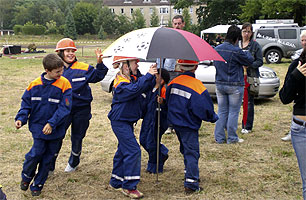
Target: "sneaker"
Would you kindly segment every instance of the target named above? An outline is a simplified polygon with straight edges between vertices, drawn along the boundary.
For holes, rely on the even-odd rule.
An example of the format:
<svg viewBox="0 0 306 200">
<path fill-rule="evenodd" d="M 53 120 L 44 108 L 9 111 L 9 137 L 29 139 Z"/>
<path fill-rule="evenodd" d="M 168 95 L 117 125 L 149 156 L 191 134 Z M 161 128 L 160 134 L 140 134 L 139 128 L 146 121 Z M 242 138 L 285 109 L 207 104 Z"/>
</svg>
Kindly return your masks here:
<svg viewBox="0 0 306 200">
<path fill-rule="evenodd" d="M 114 187 L 110 184 L 109 183 L 109 188 L 111 188 L 113 190 L 117 191 L 121 191 L 123 189 L 120 187 L 116 188 Z"/>
<path fill-rule="evenodd" d="M 202 189 L 204 188 L 200 187 L 196 190 L 190 189 L 192 188 L 185 187 L 185 194 L 188 195 L 195 193 L 199 193 L 200 192 L 204 190 Z"/>
<path fill-rule="evenodd" d="M 70 172 L 74 172 L 75 171 L 77 167 L 74 167 L 74 168 L 69 165 L 71 164 L 68 163 L 64 171 L 70 173 Z"/>
<path fill-rule="evenodd" d="M 167 127 L 169 128 L 165 131 L 165 134 L 171 134 L 173 129 L 171 127 Z"/>
<path fill-rule="evenodd" d="M 243 143 L 244 141 L 244 139 L 239 138 L 238 141 L 238 143 Z"/>
<path fill-rule="evenodd" d="M 39 196 L 41 193 L 41 191 L 39 191 L 33 190 L 35 191 L 31 191 L 32 196 Z"/>
<path fill-rule="evenodd" d="M 242 134 L 246 134 L 251 133 L 251 130 L 243 129 L 241 131 Z"/>
<path fill-rule="evenodd" d="M 20 184 L 20 186 L 21 190 L 26 191 L 28 189 L 29 185 L 29 183 L 22 180 Z"/>
<path fill-rule="evenodd" d="M 291 133 L 288 133 L 285 137 L 281 138 L 282 141 L 291 141 Z"/>
<path fill-rule="evenodd" d="M 139 199 L 143 197 L 144 196 L 143 193 L 142 193 L 136 189 L 137 190 L 134 190 L 122 189 L 122 193 L 127 196 L 133 199 Z"/>
</svg>

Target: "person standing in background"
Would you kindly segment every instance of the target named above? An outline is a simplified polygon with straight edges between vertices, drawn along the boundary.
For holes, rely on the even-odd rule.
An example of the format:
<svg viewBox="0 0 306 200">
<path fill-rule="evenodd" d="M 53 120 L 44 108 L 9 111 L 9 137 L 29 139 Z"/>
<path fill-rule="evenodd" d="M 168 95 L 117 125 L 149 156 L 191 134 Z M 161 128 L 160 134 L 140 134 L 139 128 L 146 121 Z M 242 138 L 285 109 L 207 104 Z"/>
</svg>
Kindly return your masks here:
<svg viewBox="0 0 306 200">
<path fill-rule="evenodd" d="M 227 62 L 215 61 L 214 63 L 216 70 L 216 93 L 218 104 L 218 113 L 219 119 L 216 123 L 215 129 L 214 133 L 216 142 L 220 144 L 225 143 L 231 144 L 232 143 L 243 142 L 244 140 L 238 137 L 237 132 L 238 120 L 242 99 L 244 88 L 244 75 L 243 66 L 248 66 L 252 64 L 254 60 L 252 56 L 248 51 L 244 52 L 237 44 L 241 35 L 241 30 L 235 25 L 231 25 L 228 29 L 226 37 L 224 43 L 216 47 L 215 49 L 223 58 Z M 225 130 L 227 130 L 228 136 L 227 140 L 226 137 Z"/>
<path fill-rule="evenodd" d="M 239 46 L 242 50 L 246 50 L 250 52 L 254 58 L 254 60 L 252 64 L 248 66 L 245 66 L 247 73 L 247 77 L 254 77 L 258 79 L 259 77 L 259 69 L 263 64 L 263 59 L 261 46 L 255 41 L 252 39 L 253 35 L 253 31 L 252 24 L 248 22 L 247 22 L 242 25 L 242 39 L 243 40 L 239 41 Z M 246 123 L 245 125 L 243 121 L 242 123 L 242 128 L 241 133 L 246 134 L 250 133 L 252 131 L 254 119 L 254 98 L 256 94 L 254 94 L 250 91 L 250 87 L 248 87 L 247 90 L 248 94 L 247 115 Z"/>
</svg>

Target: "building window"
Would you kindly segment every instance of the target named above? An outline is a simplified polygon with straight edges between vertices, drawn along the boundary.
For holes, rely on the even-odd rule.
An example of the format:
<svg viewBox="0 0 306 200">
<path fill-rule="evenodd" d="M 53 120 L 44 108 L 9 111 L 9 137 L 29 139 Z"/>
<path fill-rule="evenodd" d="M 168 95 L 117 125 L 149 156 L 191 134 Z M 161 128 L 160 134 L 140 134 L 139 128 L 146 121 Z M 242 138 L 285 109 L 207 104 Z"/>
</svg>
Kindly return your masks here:
<svg viewBox="0 0 306 200">
<path fill-rule="evenodd" d="M 182 9 L 174 9 L 174 13 L 178 14 L 182 14 Z"/>
<path fill-rule="evenodd" d="M 190 13 L 193 13 L 193 7 L 190 7 Z"/>
<path fill-rule="evenodd" d="M 143 0 L 143 3 L 151 3 L 151 0 Z"/>
<path fill-rule="evenodd" d="M 150 8 L 150 14 L 153 14 L 154 11 L 152 10 L 155 8 Z"/>
<path fill-rule="evenodd" d="M 124 3 L 132 3 L 132 0 L 124 0 Z"/>
<path fill-rule="evenodd" d="M 160 10 L 160 14 L 167 14 L 168 12 L 168 7 L 161 7 Z"/>
<path fill-rule="evenodd" d="M 131 8 L 130 11 L 131 15 L 133 12 L 133 8 Z"/>
<path fill-rule="evenodd" d="M 124 8 L 121 8 L 121 14 L 124 14 Z"/>
<path fill-rule="evenodd" d="M 160 2 L 168 2 L 168 0 L 160 0 Z"/>
<path fill-rule="evenodd" d="M 140 8 L 141 13 L 144 14 L 144 9 L 142 8 Z"/>
<path fill-rule="evenodd" d="M 115 12 L 114 8 L 110 8 L 110 10 L 112 13 L 116 13 Z"/>
</svg>

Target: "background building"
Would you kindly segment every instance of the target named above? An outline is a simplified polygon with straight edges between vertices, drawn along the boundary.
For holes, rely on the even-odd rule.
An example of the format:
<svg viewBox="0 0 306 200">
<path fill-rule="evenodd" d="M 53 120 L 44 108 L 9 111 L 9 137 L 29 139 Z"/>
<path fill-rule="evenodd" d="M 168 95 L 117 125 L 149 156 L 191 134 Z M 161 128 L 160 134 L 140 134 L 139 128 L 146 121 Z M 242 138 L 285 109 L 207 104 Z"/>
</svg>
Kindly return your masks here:
<svg viewBox="0 0 306 200">
<path fill-rule="evenodd" d="M 162 26 L 168 25 L 168 21 L 170 20 L 171 22 L 172 17 L 179 14 L 182 14 L 182 9 L 173 9 L 174 5 L 172 4 L 171 4 L 170 0 L 104 0 L 104 5 L 110 8 L 112 12 L 118 15 L 123 14 L 127 16 L 128 17 L 132 17 L 132 14 L 136 9 L 140 9 L 146 21 L 146 26 L 149 27 L 150 25 L 150 17 L 153 12 L 154 9 L 156 9 L 156 12 L 159 17 L 160 23 L 160 25 L 164 25 Z M 196 11 L 197 7 L 200 7 L 197 5 L 192 5 L 192 6 L 188 8 L 191 19 L 191 24 L 196 24 L 197 22 L 197 18 Z"/>
</svg>

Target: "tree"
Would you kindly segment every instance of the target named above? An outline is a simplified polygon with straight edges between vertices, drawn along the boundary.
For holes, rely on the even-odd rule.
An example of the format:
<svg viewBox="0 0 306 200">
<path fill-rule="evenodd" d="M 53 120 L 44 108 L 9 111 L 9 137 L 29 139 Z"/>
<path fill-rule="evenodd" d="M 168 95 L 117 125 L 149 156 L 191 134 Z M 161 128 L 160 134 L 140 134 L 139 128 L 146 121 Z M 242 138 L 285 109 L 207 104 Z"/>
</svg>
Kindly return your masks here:
<svg viewBox="0 0 306 200">
<path fill-rule="evenodd" d="M 153 8 L 153 12 L 150 17 L 150 26 L 153 27 L 158 27 L 160 25 L 159 20 L 159 18 L 157 14 L 156 8 Z"/>
<path fill-rule="evenodd" d="M 306 4 L 306 0 L 257 0 L 246 0 L 246 3 L 243 5 L 241 5 L 242 13 L 239 18 L 244 21 L 255 22 L 256 19 L 292 19 L 301 26 L 305 24 L 306 9 L 305 8 Z"/>
<path fill-rule="evenodd" d="M 45 33 L 50 34 L 56 34 L 57 32 L 57 26 L 55 21 L 51 20 L 50 22 L 46 22 L 47 32 Z"/>
<path fill-rule="evenodd" d="M 245 0 L 230 0 L 232 1 L 224 0 L 203 0 L 201 1 L 207 5 L 205 6 L 201 6 L 197 9 L 198 23 L 200 24 L 200 28 L 203 29 L 211 27 L 218 24 L 236 24 L 240 23 L 240 19 L 238 17 L 241 12 L 242 12 L 241 9 L 240 5 L 244 4 Z"/>
<path fill-rule="evenodd" d="M 73 10 L 73 15 L 75 22 L 77 33 L 82 35 L 86 33 L 90 33 L 92 34 L 97 33 L 93 25 L 94 19 L 98 18 L 97 17 L 97 9 L 93 4 L 85 2 L 78 2 Z"/>
<path fill-rule="evenodd" d="M 64 36 L 67 37 L 72 38 L 70 39 L 75 39 L 77 38 L 77 34 L 74 20 L 70 7 L 68 6 L 66 10 L 65 27 L 64 32 Z"/>
<path fill-rule="evenodd" d="M 193 0 L 171 0 L 171 3 L 175 5 L 174 8 L 177 9 L 183 8 L 187 8 L 194 4 Z"/>
<path fill-rule="evenodd" d="M 122 35 L 127 33 L 133 30 L 133 28 L 130 18 L 129 18 L 124 15 L 118 15 L 117 18 L 118 25 L 116 29 L 116 34 L 118 35 Z"/>
<path fill-rule="evenodd" d="M 102 26 L 105 32 L 109 35 L 115 34 L 116 30 L 117 26 L 118 28 L 118 23 L 116 19 L 116 15 L 110 11 L 110 10 L 107 6 L 103 6 L 99 11 L 98 17 L 94 20 L 93 24 L 96 31 L 98 32 Z"/>
<path fill-rule="evenodd" d="M 182 15 L 184 19 L 185 23 L 185 25 L 184 30 L 189 31 L 191 31 L 191 16 L 190 16 L 188 8 L 184 8 L 183 11 Z"/>
<path fill-rule="evenodd" d="M 145 28 L 146 26 L 146 22 L 144 17 L 143 14 L 142 14 L 140 9 L 136 9 L 132 14 L 132 22 L 134 29 L 138 29 Z"/>
<path fill-rule="evenodd" d="M 12 20 L 14 19 L 12 18 L 14 11 L 14 7 L 16 0 L 1 0 L 0 7 L 0 30 L 1 28 L 6 29 L 11 29 L 13 26 Z"/>
</svg>

